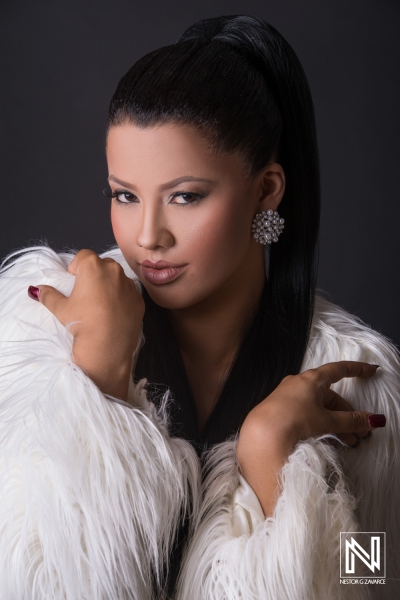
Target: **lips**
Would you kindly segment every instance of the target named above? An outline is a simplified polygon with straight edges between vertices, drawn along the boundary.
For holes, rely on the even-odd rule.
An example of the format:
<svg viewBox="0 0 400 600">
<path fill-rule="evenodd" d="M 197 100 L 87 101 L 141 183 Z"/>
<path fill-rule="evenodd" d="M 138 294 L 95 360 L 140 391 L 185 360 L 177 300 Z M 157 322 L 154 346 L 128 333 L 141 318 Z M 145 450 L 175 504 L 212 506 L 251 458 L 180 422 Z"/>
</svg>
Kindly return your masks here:
<svg viewBox="0 0 400 600">
<path fill-rule="evenodd" d="M 146 260 L 141 263 L 141 268 L 144 278 L 151 283 L 157 285 L 167 283 L 176 279 L 185 268 L 187 264 L 180 265 L 161 260 L 154 262 Z"/>
<path fill-rule="evenodd" d="M 176 264 L 161 260 L 154 262 L 153 262 L 149 260 L 146 260 L 141 263 L 142 266 L 151 268 L 155 269 L 174 268 L 183 266 L 185 265 L 182 265 Z"/>
</svg>

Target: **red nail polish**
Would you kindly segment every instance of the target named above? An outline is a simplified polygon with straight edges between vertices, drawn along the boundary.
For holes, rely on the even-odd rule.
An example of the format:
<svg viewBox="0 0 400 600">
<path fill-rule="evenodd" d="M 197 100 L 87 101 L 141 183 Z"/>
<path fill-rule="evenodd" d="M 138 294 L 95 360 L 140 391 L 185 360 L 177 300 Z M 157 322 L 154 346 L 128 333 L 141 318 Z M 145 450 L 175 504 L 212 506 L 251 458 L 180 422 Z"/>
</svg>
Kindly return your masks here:
<svg viewBox="0 0 400 600">
<path fill-rule="evenodd" d="M 29 286 L 28 289 L 28 293 L 29 297 L 33 299 L 38 301 L 39 299 L 39 292 L 40 292 L 39 288 L 33 286 Z"/>
<path fill-rule="evenodd" d="M 368 422 L 369 426 L 374 428 L 386 426 L 386 418 L 384 414 L 373 414 L 368 416 Z"/>
</svg>

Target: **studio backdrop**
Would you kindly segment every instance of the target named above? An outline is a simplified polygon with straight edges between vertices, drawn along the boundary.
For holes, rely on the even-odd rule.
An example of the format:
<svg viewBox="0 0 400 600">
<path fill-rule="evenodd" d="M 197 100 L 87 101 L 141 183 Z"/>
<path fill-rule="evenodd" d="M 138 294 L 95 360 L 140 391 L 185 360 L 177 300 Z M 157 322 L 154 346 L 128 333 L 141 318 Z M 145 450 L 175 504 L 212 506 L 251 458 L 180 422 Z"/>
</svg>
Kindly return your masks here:
<svg viewBox="0 0 400 600">
<path fill-rule="evenodd" d="M 308 0 L 285 2 L 278 0 L 197 0 L 177 2 L 120 0 L 79 1 L 75 0 L 15 0 L 1 3 L 2 87 L 2 198 L 0 252 L 2 258 L 15 249 L 45 241 L 57 250 L 89 248 L 99 252 L 115 244 L 109 218 L 109 200 L 102 195 L 107 175 L 104 147 L 108 105 L 119 79 L 138 58 L 155 48 L 175 42 L 187 26 L 200 19 L 220 15 L 249 14 L 266 20 L 284 36 L 300 58 L 309 81 L 315 105 L 322 177 L 322 217 L 320 243 L 319 287 L 330 300 L 339 304 L 396 342 L 400 344 L 399 296 L 399 250 L 400 194 L 398 185 L 400 122 L 398 116 L 400 36 L 400 3 L 388 0 Z"/>
</svg>

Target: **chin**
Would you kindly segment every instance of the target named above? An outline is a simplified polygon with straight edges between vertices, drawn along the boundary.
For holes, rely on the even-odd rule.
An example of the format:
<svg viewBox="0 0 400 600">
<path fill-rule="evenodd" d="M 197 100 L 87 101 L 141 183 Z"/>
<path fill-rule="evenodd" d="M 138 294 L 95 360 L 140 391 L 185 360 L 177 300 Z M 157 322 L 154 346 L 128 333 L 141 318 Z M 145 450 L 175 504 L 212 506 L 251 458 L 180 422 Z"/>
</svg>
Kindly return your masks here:
<svg viewBox="0 0 400 600">
<path fill-rule="evenodd" d="M 173 283 L 156 286 L 150 284 L 146 281 L 142 283 L 152 300 L 161 307 L 170 310 L 176 310 L 188 308 L 195 305 L 205 298 L 203 296 L 199 297 L 194 294 L 190 294 L 187 286 L 177 286 L 173 286 Z"/>
</svg>

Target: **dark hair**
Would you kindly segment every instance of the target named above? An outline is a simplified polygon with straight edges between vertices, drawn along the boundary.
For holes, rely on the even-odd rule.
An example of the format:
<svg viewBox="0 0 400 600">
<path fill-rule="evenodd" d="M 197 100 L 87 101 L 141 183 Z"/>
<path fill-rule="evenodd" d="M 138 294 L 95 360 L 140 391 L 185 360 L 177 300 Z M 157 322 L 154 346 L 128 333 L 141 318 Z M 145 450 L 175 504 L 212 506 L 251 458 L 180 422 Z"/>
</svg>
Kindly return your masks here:
<svg viewBox="0 0 400 600">
<path fill-rule="evenodd" d="M 141 127 L 170 123 L 193 125 L 206 136 L 214 153 L 236 152 L 243 157 L 250 177 L 256 174 L 273 158 L 282 165 L 286 178 L 286 190 L 278 209 L 285 222 L 285 230 L 278 243 L 271 246 L 269 274 L 257 313 L 242 343 L 217 403 L 201 437 L 197 436 L 195 406 L 181 356 L 172 332 L 167 310 L 155 304 L 143 288 L 146 307 L 144 322 L 145 343 L 140 352 L 135 371 L 136 378 L 147 377 L 150 383 L 168 386 L 175 401 L 171 404 L 171 431 L 190 440 L 199 449 L 225 440 L 238 431 L 248 412 L 274 390 L 285 375 L 299 373 L 308 341 L 313 313 L 317 271 L 317 247 L 320 211 L 319 167 L 314 110 L 309 86 L 301 64 L 289 44 L 272 26 L 256 17 L 235 15 L 205 19 L 189 27 L 175 43 L 150 52 L 135 63 L 119 83 L 110 105 L 108 127 L 129 121 Z"/>
</svg>

